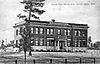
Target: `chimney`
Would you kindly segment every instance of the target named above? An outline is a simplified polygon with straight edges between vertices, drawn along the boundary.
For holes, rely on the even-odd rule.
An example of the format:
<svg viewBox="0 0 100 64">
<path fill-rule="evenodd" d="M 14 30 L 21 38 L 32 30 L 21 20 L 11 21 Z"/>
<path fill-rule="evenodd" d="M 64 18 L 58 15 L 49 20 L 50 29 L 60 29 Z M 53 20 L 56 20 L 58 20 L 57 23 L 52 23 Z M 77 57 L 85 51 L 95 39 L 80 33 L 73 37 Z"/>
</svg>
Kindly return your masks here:
<svg viewBox="0 0 100 64">
<path fill-rule="evenodd" d="M 55 22 L 55 19 L 52 19 L 52 22 Z"/>
</svg>

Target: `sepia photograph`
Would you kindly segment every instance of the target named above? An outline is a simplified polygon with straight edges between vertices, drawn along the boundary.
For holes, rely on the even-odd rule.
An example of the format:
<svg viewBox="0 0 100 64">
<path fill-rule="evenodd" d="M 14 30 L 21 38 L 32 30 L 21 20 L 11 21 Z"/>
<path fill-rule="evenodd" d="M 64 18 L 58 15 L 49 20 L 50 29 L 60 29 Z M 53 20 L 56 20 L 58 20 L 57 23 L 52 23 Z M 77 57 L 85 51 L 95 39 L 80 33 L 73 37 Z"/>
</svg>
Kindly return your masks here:
<svg viewBox="0 0 100 64">
<path fill-rule="evenodd" d="M 0 0 L 0 64 L 100 64 L 100 18 L 100 1 L 98 0 Z"/>
</svg>

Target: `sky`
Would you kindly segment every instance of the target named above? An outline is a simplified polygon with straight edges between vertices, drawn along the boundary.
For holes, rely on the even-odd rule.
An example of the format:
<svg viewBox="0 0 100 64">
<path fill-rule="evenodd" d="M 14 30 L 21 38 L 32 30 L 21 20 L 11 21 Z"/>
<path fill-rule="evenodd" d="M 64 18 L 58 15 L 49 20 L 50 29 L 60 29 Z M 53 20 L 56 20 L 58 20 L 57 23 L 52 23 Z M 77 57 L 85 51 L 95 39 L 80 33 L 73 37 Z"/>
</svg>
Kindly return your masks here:
<svg viewBox="0 0 100 64">
<path fill-rule="evenodd" d="M 44 14 L 40 16 L 40 20 L 52 21 L 51 20 L 51 19 L 55 19 L 57 23 L 58 22 L 75 23 L 88 24 L 89 28 L 90 27 L 88 31 L 88 36 L 91 36 L 92 38 L 92 40 L 93 42 L 100 41 L 100 33 L 99 35 L 100 31 L 99 29 L 100 27 L 100 21 L 99 23 L 100 17 L 100 0 L 51 0 L 53 1 L 49 0 L 46 0 L 45 3 L 44 7 L 41 9 L 43 9 L 47 12 L 43 13 Z M 5 39 L 9 41 L 9 40 L 13 40 L 14 38 L 14 30 L 12 26 L 16 25 L 14 24 L 20 22 L 23 20 L 18 19 L 17 16 L 19 13 L 23 14 L 27 14 L 23 12 L 24 5 L 19 2 L 23 0 L 0 0 L 0 40 Z"/>
</svg>

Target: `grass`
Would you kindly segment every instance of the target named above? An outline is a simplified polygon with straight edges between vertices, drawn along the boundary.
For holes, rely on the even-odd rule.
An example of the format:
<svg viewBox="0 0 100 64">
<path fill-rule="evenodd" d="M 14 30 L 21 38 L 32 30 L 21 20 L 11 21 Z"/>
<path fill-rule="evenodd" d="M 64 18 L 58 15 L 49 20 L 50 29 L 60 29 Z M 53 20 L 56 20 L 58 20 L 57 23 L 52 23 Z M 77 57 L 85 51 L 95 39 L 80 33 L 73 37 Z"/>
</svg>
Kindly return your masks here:
<svg viewBox="0 0 100 64">
<path fill-rule="evenodd" d="M 65 63 L 65 59 L 67 59 L 67 62 L 70 63 L 79 63 L 80 61 L 80 57 L 82 60 L 82 62 L 89 63 L 93 63 L 94 62 L 94 58 L 93 60 L 94 57 L 91 57 L 84 54 L 85 56 L 80 55 L 84 53 L 80 53 L 78 56 L 78 53 L 73 53 L 59 52 L 32 52 L 32 56 L 28 56 L 28 51 L 27 54 L 27 60 L 28 64 L 30 64 L 34 63 L 34 58 L 36 63 L 44 64 L 48 63 L 46 64 L 50 63 L 50 59 L 52 59 L 53 63 L 57 63 L 55 64 L 59 63 L 57 64 L 61 63 Z M 14 63 L 16 59 L 17 60 L 18 60 L 19 63 L 17 64 L 24 64 L 24 55 L 21 51 L 21 53 L 14 53 L 10 52 L 12 53 L 5 53 L 0 55 L 0 60 L 2 63 L 6 62 L 8 64 L 8 63 L 11 64 L 9 63 L 13 64 L 12 63 L 16 64 Z M 97 57 L 96 60 L 96 62 L 100 63 L 100 57 Z"/>
</svg>

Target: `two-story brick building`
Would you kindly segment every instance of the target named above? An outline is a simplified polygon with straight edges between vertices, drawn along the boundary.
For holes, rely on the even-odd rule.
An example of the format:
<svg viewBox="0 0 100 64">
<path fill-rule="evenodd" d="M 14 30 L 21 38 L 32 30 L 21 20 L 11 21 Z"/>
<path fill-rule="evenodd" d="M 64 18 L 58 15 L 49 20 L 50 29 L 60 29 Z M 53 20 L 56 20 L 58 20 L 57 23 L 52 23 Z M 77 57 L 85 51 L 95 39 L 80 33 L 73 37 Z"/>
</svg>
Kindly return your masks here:
<svg viewBox="0 0 100 64">
<path fill-rule="evenodd" d="M 74 48 L 73 49 L 79 48 L 77 49 L 86 48 L 88 44 L 87 43 L 88 32 L 88 28 L 89 28 L 87 24 L 79 24 L 71 23 L 55 22 L 54 20 L 52 21 L 41 21 L 33 20 L 31 21 L 30 22 L 30 26 L 29 24 L 30 29 L 31 33 L 30 31 L 30 36 L 31 44 L 32 44 L 31 46 L 33 50 L 66 50 Z M 19 33 L 20 32 L 20 28 L 25 28 L 26 24 L 26 22 L 21 22 L 23 23 L 19 23 L 15 24 L 14 29 L 15 27 L 15 42 L 17 45 L 21 42 L 19 40 L 21 37 Z"/>
</svg>

